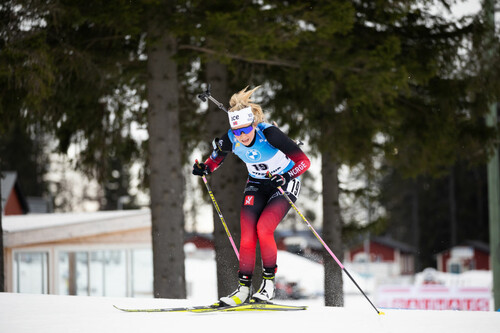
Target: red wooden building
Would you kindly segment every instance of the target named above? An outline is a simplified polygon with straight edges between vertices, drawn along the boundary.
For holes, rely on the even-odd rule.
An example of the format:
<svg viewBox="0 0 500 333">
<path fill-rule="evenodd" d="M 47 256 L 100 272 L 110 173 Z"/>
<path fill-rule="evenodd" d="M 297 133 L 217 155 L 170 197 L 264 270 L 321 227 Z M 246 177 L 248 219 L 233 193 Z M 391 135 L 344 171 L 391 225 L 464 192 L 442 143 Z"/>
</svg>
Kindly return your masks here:
<svg viewBox="0 0 500 333">
<path fill-rule="evenodd" d="M 17 172 L 3 172 L 0 178 L 1 184 L 1 199 L 2 215 L 20 215 L 25 214 L 29 211 L 27 202 L 21 191 L 20 187 L 17 181 Z"/>
<path fill-rule="evenodd" d="M 371 237 L 369 240 L 354 246 L 345 252 L 345 260 L 352 263 L 363 263 L 367 262 L 372 263 L 382 263 L 391 264 L 398 268 L 394 273 L 400 275 L 407 275 L 412 274 L 416 271 L 414 266 L 415 258 L 415 252 L 414 248 L 404 243 L 395 240 L 386 236 L 384 237 Z"/>
<path fill-rule="evenodd" d="M 437 263 L 437 270 L 442 272 L 459 273 L 470 270 L 491 270 L 490 259 L 490 252 L 489 245 L 483 242 L 477 241 L 467 241 L 462 245 L 453 247 L 441 252 L 436 255 Z"/>
<path fill-rule="evenodd" d="M 206 234 L 190 233 L 186 235 L 186 238 L 185 243 L 192 243 L 195 245 L 197 249 L 215 249 L 215 246 L 213 238 L 211 234 Z"/>
</svg>

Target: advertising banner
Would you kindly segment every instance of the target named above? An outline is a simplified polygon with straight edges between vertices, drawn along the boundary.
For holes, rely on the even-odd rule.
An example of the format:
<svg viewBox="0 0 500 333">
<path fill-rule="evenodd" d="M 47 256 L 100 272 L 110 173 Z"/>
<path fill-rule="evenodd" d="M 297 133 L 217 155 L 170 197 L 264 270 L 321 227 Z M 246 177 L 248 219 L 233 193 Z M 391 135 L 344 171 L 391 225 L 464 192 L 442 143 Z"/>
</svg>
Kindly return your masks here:
<svg viewBox="0 0 500 333">
<path fill-rule="evenodd" d="M 450 287 L 438 285 L 422 285 L 418 286 L 382 286 L 377 289 L 377 303 L 379 307 L 386 308 L 413 309 L 440 310 L 456 310 L 479 311 L 489 311 L 492 292 L 489 288 L 479 287 L 462 287 L 452 286 Z"/>
</svg>

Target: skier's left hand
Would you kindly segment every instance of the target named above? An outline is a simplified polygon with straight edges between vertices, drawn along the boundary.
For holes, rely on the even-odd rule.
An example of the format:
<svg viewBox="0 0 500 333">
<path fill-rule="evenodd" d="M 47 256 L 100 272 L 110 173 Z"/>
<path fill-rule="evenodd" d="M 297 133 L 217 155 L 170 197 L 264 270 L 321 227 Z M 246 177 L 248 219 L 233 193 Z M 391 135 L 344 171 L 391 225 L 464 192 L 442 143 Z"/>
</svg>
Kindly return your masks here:
<svg viewBox="0 0 500 333">
<path fill-rule="evenodd" d="M 278 174 L 272 175 L 271 174 L 270 181 L 271 185 L 274 187 L 285 187 L 285 186 L 290 179 L 287 173 L 286 173 L 283 175 Z"/>
</svg>

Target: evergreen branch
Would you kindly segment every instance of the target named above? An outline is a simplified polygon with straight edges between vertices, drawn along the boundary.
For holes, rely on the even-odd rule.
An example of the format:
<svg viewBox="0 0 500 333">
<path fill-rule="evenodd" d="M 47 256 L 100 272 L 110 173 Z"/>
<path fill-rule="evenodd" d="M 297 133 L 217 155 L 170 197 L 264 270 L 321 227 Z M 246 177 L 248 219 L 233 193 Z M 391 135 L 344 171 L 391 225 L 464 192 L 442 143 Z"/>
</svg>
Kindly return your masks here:
<svg viewBox="0 0 500 333">
<path fill-rule="evenodd" d="M 103 42 L 121 40 L 125 39 L 125 37 L 126 35 L 119 34 L 121 35 L 106 36 L 97 38 L 93 38 L 87 41 L 87 46 L 86 44 L 85 50 L 87 50 L 93 47 L 95 45 L 94 44 Z"/>
<path fill-rule="evenodd" d="M 279 66 L 293 68 L 299 68 L 299 64 L 284 61 L 276 60 L 254 59 L 249 58 L 242 56 L 234 54 L 224 53 L 223 54 L 215 50 L 210 49 L 202 47 L 195 46 L 189 45 L 181 45 L 177 48 L 180 50 L 184 49 L 189 50 L 197 51 L 208 54 L 223 56 L 231 58 L 231 59 L 240 60 L 251 63 L 268 65 L 275 66 Z"/>
</svg>

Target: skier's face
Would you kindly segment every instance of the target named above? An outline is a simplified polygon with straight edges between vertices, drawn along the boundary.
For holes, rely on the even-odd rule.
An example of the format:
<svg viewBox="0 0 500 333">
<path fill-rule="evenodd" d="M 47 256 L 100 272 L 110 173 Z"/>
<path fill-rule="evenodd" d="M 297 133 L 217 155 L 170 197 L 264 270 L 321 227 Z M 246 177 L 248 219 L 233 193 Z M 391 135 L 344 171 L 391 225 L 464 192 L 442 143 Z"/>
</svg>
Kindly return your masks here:
<svg viewBox="0 0 500 333">
<path fill-rule="evenodd" d="M 255 126 L 251 125 L 244 125 L 246 126 L 241 126 L 234 128 L 232 128 L 234 134 L 237 140 L 241 143 L 246 146 L 250 145 L 254 138 L 255 134 Z"/>
</svg>

